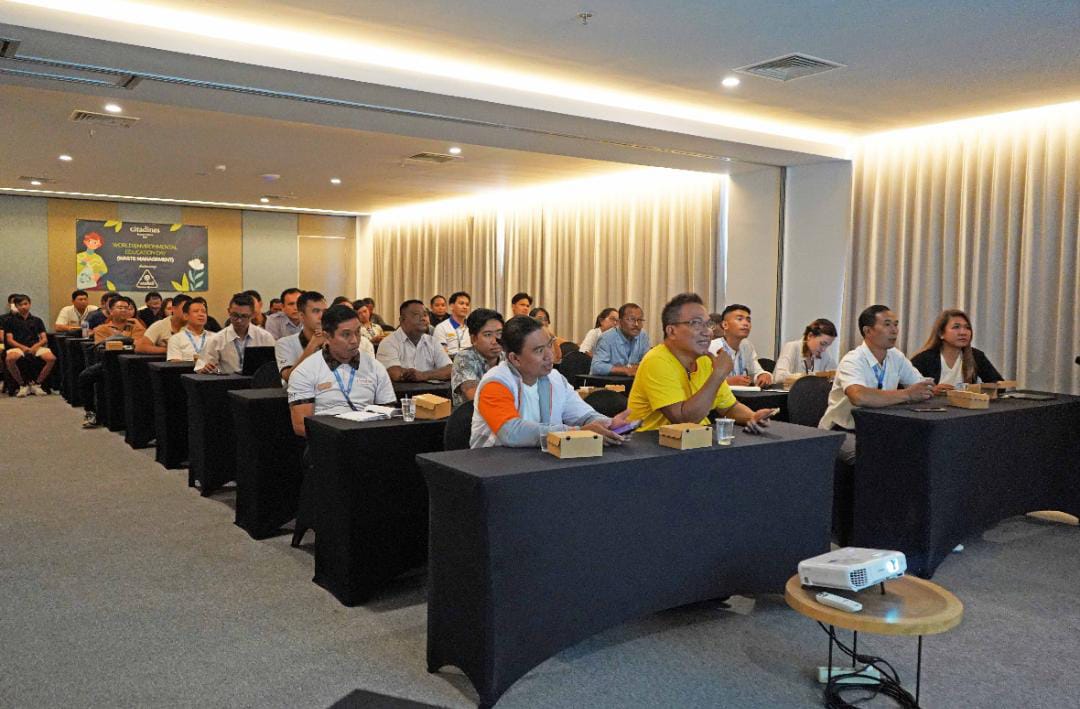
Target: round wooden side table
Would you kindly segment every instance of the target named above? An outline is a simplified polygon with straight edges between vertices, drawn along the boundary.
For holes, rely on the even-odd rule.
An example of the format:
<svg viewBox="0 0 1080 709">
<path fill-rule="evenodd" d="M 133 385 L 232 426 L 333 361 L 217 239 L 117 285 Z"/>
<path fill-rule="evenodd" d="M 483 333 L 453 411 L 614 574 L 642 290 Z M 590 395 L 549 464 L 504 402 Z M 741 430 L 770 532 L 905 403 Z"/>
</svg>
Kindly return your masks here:
<svg viewBox="0 0 1080 709">
<path fill-rule="evenodd" d="M 788 580 L 785 589 L 785 599 L 788 605 L 798 612 L 829 627 L 829 680 L 832 680 L 832 662 L 835 627 L 851 630 L 854 634 L 853 647 L 857 655 L 858 632 L 903 636 L 918 636 L 918 643 L 915 699 L 917 705 L 920 691 L 923 636 L 945 632 L 959 624 L 963 615 L 963 605 L 952 593 L 932 582 L 913 576 L 906 576 L 857 592 L 815 587 L 802 587 L 799 576 L 795 575 Z M 860 602 L 863 607 L 860 612 L 850 613 L 820 604 L 815 597 L 821 590 Z"/>
</svg>

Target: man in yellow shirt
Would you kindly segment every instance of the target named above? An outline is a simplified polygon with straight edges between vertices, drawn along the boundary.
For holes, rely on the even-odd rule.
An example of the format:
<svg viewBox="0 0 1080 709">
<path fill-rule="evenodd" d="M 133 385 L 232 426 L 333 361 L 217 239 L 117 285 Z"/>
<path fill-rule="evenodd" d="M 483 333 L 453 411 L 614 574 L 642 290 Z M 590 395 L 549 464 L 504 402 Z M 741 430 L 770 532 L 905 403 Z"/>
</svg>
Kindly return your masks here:
<svg viewBox="0 0 1080 709">
<path fill-rule="evenodd" d="M 642 420 L 641 431 L 654 430 L 666 424 L 691 422 L 708 423 L 708 413 L 713 410 L 743 426 L 748 433 L 760 433 L 773 412 L 770 408 L 754 412 L 736 400 L 725 380 L 733 368 L 733 361 L 722 349 L 712 356 L 708 351 L 711 338 L 709 315 L 699 296 L 693 293 L 683 293 L 672 299 L 662 310 L 664 341 L 650 350 L 640 362 L 629 398 L 629 420 Z"/>
</svg>

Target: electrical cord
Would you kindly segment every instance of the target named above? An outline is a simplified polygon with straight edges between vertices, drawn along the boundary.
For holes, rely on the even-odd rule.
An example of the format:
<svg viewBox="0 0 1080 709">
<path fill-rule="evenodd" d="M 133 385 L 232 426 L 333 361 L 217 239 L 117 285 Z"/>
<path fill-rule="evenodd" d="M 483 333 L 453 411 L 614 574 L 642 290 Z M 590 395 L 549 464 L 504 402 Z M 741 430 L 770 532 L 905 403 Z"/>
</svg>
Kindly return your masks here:
<svg viewBox="0 0 1080 709">
<path fill-rule="evenodd" d="M 854 669 L 849 672 L 840 672 L 833 675 L 826 685 L 824 693 L 824 704 L 829 709 L 857 709 L 859 704 L 873 699 L 880 694 L 891 698 L 897 702 L 898 706 L 908 709 L 918 709 L 919 705 L 912 694 L 902 687 L 898 673 L 889 662 L 879 657 L 856 653 L 839 639 L 834 630 L 818 621 L 819 625 L 843 654 L 853 659 L 855 664 L 863 663 L 862 669 Z M 841 681 L 853 677 L 859 677 L 874 680 L 872 683 L 848 684 Z M 845 693 L 850 694 L 860 692 L 865 695 L 854 699 L 853 703 L 846 701 L 841 695 Z M 878 671 L 880 677 L 862 673 L 870 666 Z"/>
</svg>

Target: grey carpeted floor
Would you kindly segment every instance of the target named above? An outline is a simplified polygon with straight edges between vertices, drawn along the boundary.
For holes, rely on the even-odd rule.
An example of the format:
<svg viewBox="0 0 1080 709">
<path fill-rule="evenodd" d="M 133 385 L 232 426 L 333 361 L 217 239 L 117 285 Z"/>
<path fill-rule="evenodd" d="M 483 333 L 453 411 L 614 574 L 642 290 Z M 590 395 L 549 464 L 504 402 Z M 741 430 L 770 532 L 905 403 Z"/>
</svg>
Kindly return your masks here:
<svg viewBox="0 0 1080 709">
<path fill-rule="evenodd" d="M 158 467 L 149 451 L 132 451 L 116 433 L 79 430 L 80 414 L 56 397 L 0 401 L 0 707 L 328 707 L 357 688 L 446 707 L 473 707 L 476 696 L 461 674 L 425 672 L 425 605 L 422 573 L 402 580 L 370 606 L 346 609 L 312 582 L 313 560 L 309 550 L 290 549 L 288 535 L 257 543 L 232 524 L 231 492 L 204 500 L 186 486 L 186 473 Z M 788 609 L 780 596 L 733 599 L 729 610 L 710 603 L 668 611 L 609 630 L 549 660 L 520 681 L 504 697 L 498 707 L 804 707 L 820 705 L 820 687 L 810 680 L 810 668 L 825 662 L 826 638 L 813 623 Z M 1076 707 L 1080 688 L 1080 528 L 1024 516 L 1005 521 L 944 563 L 934 580 L 953 590 L 967 606 L 961 627 L 926 641 L 923 704 L 938 707 Z M 914 678 L 915 642 L 863 635 L 859 648 L 892 659 L 904 678 Z"/>
</svg>

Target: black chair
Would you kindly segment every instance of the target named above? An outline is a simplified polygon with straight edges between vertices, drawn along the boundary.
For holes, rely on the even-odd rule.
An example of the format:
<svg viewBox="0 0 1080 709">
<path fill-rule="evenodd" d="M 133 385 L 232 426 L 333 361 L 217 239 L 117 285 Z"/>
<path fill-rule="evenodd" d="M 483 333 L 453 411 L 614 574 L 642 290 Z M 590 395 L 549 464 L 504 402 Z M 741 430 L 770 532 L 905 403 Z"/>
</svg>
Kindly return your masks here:
<svg viewBox="0 0 1080 709">
<path fill-rule="evenodd" d="M 775 360 L 767 358 L 760 358 L 759 356 L 758 361 L 759 365 L 766 371 L 770 373 L 770 374 L 774 372 L 775 364 Z"/>
<path fill-rule="evenodd" d="M 577 386 L 578 376 L 588 374 L 591 366 L 591 358 L 586 354 L 579 351 L 573 351 L 563 356 L 562 360 L 557 367 L 560 372 L 573 386 Z"/>
<path fill-rule="evenodd" d="M 563 342 L 560 347 L 561 357 L 564 358 L 569 354 L 574 352 L 578 352 L 579 348 L 577 344 L 572 342 Z"/>
<path fill-rule="evenodd" d="M 628 405 L 628 397 L 624 394 L 619 392 L 602 389 L 591 393 L 585 398 L 585 402 L 591 406 L 597 411 L 602 414 L 609 417 L 613 417 L 627 409 Z"/>
<path fill-rule="evenodd" d="M 471 430 L 471 425 L 474 409 L 473 401 L 467 401 L 452 412 L 448 419 L 444 432 L 444 450 L 448 451 L 455 450 L 461 450 L 470 448 Z"/>
<path fill-rule="evenodd" d="M 824 414 L 828 403 L 828 396 L 832 385 L 830 381 L 824 377 L 810 376 L 804 376 L 796 381 L 790 390 L 787 403 L 788 422 L 805 426 L 816 427 Z"/>
<path fill-rule="evenodd" d="M 251 384 L 251 389 L 281 388 L 281 376 L 277 368 L 277 363 L 272 361 L 263 364 L 254 373 Z"/>
</svg>

